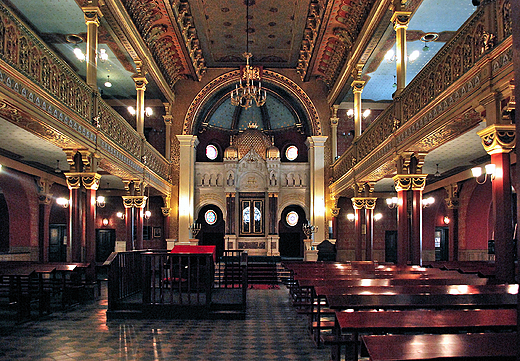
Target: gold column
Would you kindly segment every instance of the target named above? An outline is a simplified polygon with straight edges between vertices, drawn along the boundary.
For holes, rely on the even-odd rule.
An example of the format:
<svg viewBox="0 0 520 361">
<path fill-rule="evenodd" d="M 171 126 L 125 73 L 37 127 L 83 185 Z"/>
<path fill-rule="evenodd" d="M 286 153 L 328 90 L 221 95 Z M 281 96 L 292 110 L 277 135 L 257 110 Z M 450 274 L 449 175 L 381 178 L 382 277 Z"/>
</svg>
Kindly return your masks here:
<svg viewBox="0 0 520 361">
<path fill-rule="evenodd" d="M 361 94 L 365 85 L 365 81 L 360 80 L 361 78 L 362 65 L 358 65 L 353 73 L 354 79 L 352 83 L 352 88 L 354 96 L 354 139 L 356 139 L 361 135 L 362 131 L 362 113 Z"/>
<path fill-rule="evenodd" d="M 334 105 L 332 108 L 332 117 L 330 118 L 331 126 L 331 138 L 332 158 L 332 162 L 333 162 L 338 158 L 337 139 L 337 131 L 339 118 L 337 117 L 338 105 Z"/>
<path fill-rule="evenodd" d="M 394 29 L 396 32 L 396 60 L 397 82 L 397 89 L 395 95 L 397 96 L 402 92 L 406 85 L 406 65 L 407 61 L 406 38 L 406 30 L 408 26 L 410 18 L 411 12 L 403 11 L 394 11 L 391 21 L 394 25 Z"/>
<path fill-rule="evenodd" d="M 87 63 L 86 74 L 86 81 L 89 86 L 97 92 L 97 58 L 98 36 L 98 28 L 100 24 L 100 18 L 103 16 L 98 5 L 98 0 L 90 0 L 87 7 L 81 7 L 84 13 L 84 17 L 87 27 L 87 50 L 86 59 Z"/>
<path fill-rule="evenodd" d="M 137 96 L 136 97 L 136 129 L 143 139 L 144 137 L 144 129 L 145 107 L 144 101 L 145 99 L 145 94 L 146 86 L 148 82 L 145 76 L 146 74 L 143 69 L 141 62 L 137 61 L 136 62 L 137 73 L 132 77 L 135 83 Z"/>
<path fill-rule="evenodd" d="M 171 107 L 170 103 L 163 103 L 163 104 L 165 108 L 165 114 L 163 118 L 165 125 L 165 157 L 169 162 L 171 159 L 171 133 L 172 119 L 173 117 L 171 111 Z"/>
</svg>

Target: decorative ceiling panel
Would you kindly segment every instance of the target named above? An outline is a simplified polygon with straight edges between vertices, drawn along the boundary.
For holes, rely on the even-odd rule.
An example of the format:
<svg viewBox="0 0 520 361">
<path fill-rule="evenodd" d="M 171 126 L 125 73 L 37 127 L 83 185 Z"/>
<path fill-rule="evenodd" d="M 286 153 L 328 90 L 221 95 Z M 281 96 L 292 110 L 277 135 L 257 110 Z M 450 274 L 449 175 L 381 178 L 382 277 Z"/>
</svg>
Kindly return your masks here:
<svg viewBox="0 0 520 361">
<path fill-rule="evenodd" d="M 275 0 L 232 0 L 224 2 L 197 0 L 193 0 L 190 4 L 194 22 L 208 67 L 234 67 L 245 64 L 245 60 L 242 54 L 246 51 L 246 26 L 247 1 L 249 1 L 249 51 L 253 54 L 252 63 L 260 63 L 265 67 L 296 67 L 310 0 L 302 1 L 282 2 Z"/>
</svg>

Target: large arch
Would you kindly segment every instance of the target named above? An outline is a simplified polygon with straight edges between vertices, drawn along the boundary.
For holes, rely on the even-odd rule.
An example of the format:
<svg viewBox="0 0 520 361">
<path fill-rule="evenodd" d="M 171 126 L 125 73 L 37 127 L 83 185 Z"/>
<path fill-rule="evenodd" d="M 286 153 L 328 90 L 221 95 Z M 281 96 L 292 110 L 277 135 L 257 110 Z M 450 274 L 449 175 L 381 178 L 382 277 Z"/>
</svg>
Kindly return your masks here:
<svg viewBox="0 0 520 361">
<path fill-rule="evenodd" d="M 278 73 L 268 70 L 263 70 L 262 79 L 264 86 L 272 91 L 276 89 L 281 89 L 290 97 L 296 107 L 304 116 L 311 136 L 318 136 L 322 134 L 318 111 L 310 98 L 303 89 L 290 79 Z M 204 106 L 212 102 L 222 98 L 224 94 L 228 95 L 239 80 L 240 70 L 234 70 L 218 77 L 207 84 L 194 98 L 189 107 L 184 120 L 183 135 L 192 135 L 196 133 L 196 128 L 197 120 L 204 110 Z M 216 94 L 218 99 L 214 100 Z"/>
</svg>

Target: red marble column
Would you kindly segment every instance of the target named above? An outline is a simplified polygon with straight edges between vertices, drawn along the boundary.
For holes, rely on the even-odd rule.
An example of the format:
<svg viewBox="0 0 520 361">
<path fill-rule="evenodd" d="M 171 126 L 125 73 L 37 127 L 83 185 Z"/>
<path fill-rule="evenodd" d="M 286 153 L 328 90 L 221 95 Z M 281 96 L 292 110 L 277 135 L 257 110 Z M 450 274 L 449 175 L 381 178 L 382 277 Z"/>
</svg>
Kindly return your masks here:
<svg viewBox="0 0 520 361">
<path fill-rule="evenodd" d="M 366 208 L 365 212 L 366 216 L 366 220 L 365 249 L 365 260 L 369 260 L 369 261 L 373 260 L 373 209 Z"/>
<path fill-rule="evenodd" d="M 126 251 L 134 250 L 134 211 L 133 202 L 130 197 L 123 197 L 123 201 L 125 209 L 125 219 L 126 241 Z"/>
<path fill-rule="evenodd" d="M 355 211 L 355 222 L 354 226 L 355 230 L 355 260 L 359 261 L 363 260 L 363 251 L 362 253 L 363 245 L 363 227 L 365 223 L 364 199 L 360 197 L 353 197 L 352 200 L 352 204 Z"/>
<path fill-rule="evenodd" d="M 96 191 L 99 187 L 100 175 L 96 173 L 82 173 L 82 183 L 86 190 L 85 215 L 85 246 L 86 250 L 85 261 L 93 266 L 89 269 L 88 276 L 92 279 L 95 275 L 96 249 Z"/>
<path fill-rule="evenodd" d="M 495 175 L 492 184 L 493 213 L 495 221 L 494 231 L 495 239 L 495 250 L 496 276 L 499 280 L 510 283 L 514 283 L 515 277 L 514 251 L 511 203 L 510 158 L 509 153 L 497 153 L 491 155 L 491 161 L 495 166 Z"/>
<path fill-rule="evenodd" d="M 401 265 L 405 265 L 408 263 L 409 257 L 410 230 L 408 214 L 408 199 L 407 188 L 405 187 L 396 186 L 398 202 L 397 217 L 398 228 L 397 247 L 397 264 Z M 396 178 L 394 176 L 394 184 L 397 184 Z"/>
<path fill-rule="evenodd" d="M 70 252 L 69 250 L 67 260 L 71 262 L 83 262 L 82 257 L 83 231 L 82 214 L 83 216 L 82 207 L 83 203 L 81 198 L 82 194 L 81 189 L 76 188 L 70 189 L 69 216 L 69 234 L 68 247 L 70 244 Z"/>
<path fill-rule="evenodd" d="M 413 265 L 422 265 L 422 189 L 413 189 L 412 192 L 411 232 L 410 231 L 411 239 L 410 245 L 411 253 L 411 261 Z"/>
</svg>

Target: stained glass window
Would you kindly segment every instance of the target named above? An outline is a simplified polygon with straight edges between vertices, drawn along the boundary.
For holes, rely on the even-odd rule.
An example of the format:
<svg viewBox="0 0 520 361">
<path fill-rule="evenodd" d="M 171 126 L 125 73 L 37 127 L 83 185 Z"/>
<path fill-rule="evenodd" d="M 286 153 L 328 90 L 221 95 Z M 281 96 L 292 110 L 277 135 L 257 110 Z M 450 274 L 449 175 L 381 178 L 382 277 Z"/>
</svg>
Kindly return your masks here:
<svg viewBox="0 0 520 361">
<path fill-rule="evenodd" d="M 215 211 L 211 210 L 208 210 L 205 214 L 205 220 L 208 225 L 212 225 L 216 223 L 217 219 L 217 215 Z"/>
</svg>

